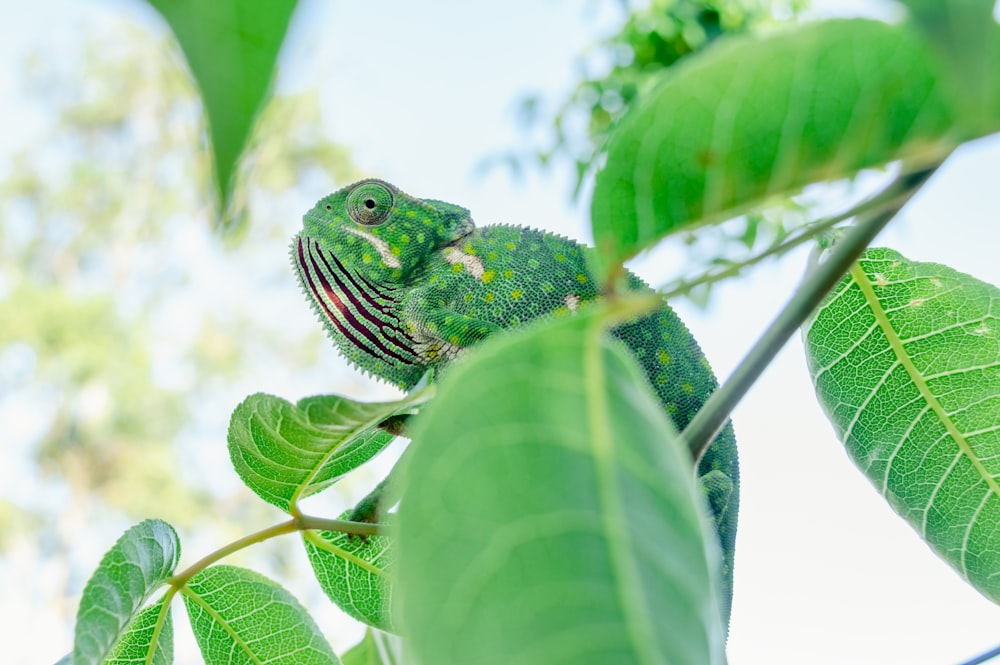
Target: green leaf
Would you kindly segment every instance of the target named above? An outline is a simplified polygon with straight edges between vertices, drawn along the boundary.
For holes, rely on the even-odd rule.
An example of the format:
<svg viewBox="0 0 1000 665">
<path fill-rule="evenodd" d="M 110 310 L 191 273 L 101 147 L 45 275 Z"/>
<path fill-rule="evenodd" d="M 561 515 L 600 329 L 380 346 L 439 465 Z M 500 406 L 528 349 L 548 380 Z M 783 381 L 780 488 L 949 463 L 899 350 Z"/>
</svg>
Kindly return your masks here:
<svg viewBox="0 0 1000 665">
<path fill-rule="evenodd" d="M 663 663 L 707 665 L 723 659 L 723 634 L 717 600 L 719 548 L 701 491 L 694 484 L 692 462 L 633 358 L 605 332 L 608 310 L 586 307 L 574 315 L 490 339 L 443 375 L 437 399 L 416 418 L 402 476 L 403 497 L 398 517 L 398 588 L 402 634 L 421 663 L 575 663 Z"/>
<path fill-rule="evenodd" d="M 271 665 L 327 665 L 340 663 L 315 622 L 302 605 L 285 589 L 258 573 L 233 566 L 220 565 L 208 568 L 196 574 L 182 591 L 192 627 L 206 665 L 230 665 L 234 663 L 267 663 Z"/>
<path fill-rule="evenodd" d="M 165 598 L 142 610 L 126 631 L 114 649 L 110 658 L 105 661 L 104 665 L 170 665 L 173 661 L 173 635 L 170 608 L 164 608 Z"/>
<path fill-rule="evenodd" d="M 225 213 L 232 190 L 236 165 L 250 134 L 254 120 L 269 88 L 278 54 L 296 4 L 296 0 L 271 0 L 267 2 L 247 3 L 240 0 L 148 0 L 166 20 L 176 37 L 201 92 L 207 116 L 218 187 L 221 191 L 221 211 Z"/>
<path fill-rule="evenodd" d="M 872 249 L 854 266 L 805 327 L 806 352 L 817 395 L 849 455 L 886 499 L 918 532 L 934 550 L 979 591 L 996 602 L 1000 601 L 1000 440 L 1000 289 L 940 264 L 914 262 L 889 249 Z"/>
<path fill-rule="evenodd" d="M 304 532 L 303 537 L 308 557 L 322 589 L 331 600 L 349 615 L 367 624 L 383 630 L 392 631 L 391 604 L 392 591 L 391 580 L 394 556 L 389 538 L 380 536 L 352 537 L 342 532 Z M 351 511 L 346 511 L 339 519 L 348 519 Z"/>
<path fill-rule="evenodd" d="M 398 638 L 394 638 L 369 628 L 361 641 L 344 654 L 341 658 L 343 665 L 397 665 L 402 662 L 397 652 L 399 647 L 390 641 L 398 642 Z"/>
<path fill-rule="evenodd" d="M 73 657 L 73 665 L 98 665 L 104 662 L 138 614 L 140 609 L 150 596 L 174 571 L 180 556 L 180 545 L 178 537 L 170 525 L 160 520 L 145 520 L 125 532 L 105 555 L 84 589 L 76 621 Z"/>
<path fill-rule="evenodd" d="M 971 125 L 988 125 L 1000 106 L 1000 78 L 997 74 L 996 64 L 1000 55 L 1000 30 L 993 18 L 993 9 L 996 0 L 903 0 L 910 10 L 911 21 L 928 39 L 934 52 L 939 55 L 949 74 L 942 81 L 949 86 L 946 93 L 951 97 L 963 123 Z"/>
<path fill-rule="evenodd" d="M 289 511 L 299 500 L 326 489 L 346 473 L 366 462 L 388 445 L 394 437 L 376 426 L 390 416 L 413 412 L 433 395 L 433 388 L 415 391 L 397 402 L 373 403 L 359 402 L 335 395 L 308 397 L 294 405 L 284 399 L 261 393 L 251 395 L 236 407 L 231 419 L 228 436 L 228 446 L 233 465 L 243 482 L 261 498 L 285 511 Z"/>
<path fill-rule="evenodd" d="M 902 158 L 920 162 L 939 160 L 962 140 L 1000 129 L 1000 105 L 992 110 L 991 129 L 955 127 L 952 101 L 941 91 L 939 65 L 918 33 L 910 28 L 857 19 L 807 24 L 793 31 L 767 37 L 721 38 L 717 45 L 670 68 L 661 84 L 628 114 L 610 141 L 606 167 L 597 175 L 592 207 L 592 224 L 595 238 L 607 261 L 620 261 L 653 244 L 667 234 L 735 216 L 770 197 L 793 192 L 810 183 L 846 177 L 860 170 Z"/>
</svg>

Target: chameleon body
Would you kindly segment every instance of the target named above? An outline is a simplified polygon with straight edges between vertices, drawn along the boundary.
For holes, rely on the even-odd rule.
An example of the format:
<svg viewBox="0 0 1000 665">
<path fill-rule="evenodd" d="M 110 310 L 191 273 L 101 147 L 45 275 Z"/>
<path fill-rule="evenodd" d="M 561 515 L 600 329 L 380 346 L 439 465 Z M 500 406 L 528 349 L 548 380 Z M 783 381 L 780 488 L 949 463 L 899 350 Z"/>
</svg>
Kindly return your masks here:
<svg viewBox="0 0 1000 665">
<path fill-rule="evenodd" d="M 383 181 L 371 179 L 352 184 L 320 200 L 304 217 L 304 229 L 292 240 L 291 255 L 304 291 L 342 354 L 358 368 L 404 389 L 411 389 L 429 369 L 441 366 L 487 336 L 543 316 L 570 313 L 582 303 L 599 297 L 598 288 L 588 271 L 585 258 L 586 247 L 562 237 L 524 227 L 495 225 L 476 228 L 467 209 L 446 202 L 412 197 Z M 718 384 L 698 344 L 670 307 L 666 306 L 655 312 L 611 331 L 636 357 L 676 428 L 683 429 Z M 739 492 L 736 444 L 731 425 L 727 425 L 700 461 L 698 472 L 713 514 L 723 553 L 723 618 L 728 625 Z M 646 291 L 649 287 L 630 273 L 629 287 Z"/>
</svg>

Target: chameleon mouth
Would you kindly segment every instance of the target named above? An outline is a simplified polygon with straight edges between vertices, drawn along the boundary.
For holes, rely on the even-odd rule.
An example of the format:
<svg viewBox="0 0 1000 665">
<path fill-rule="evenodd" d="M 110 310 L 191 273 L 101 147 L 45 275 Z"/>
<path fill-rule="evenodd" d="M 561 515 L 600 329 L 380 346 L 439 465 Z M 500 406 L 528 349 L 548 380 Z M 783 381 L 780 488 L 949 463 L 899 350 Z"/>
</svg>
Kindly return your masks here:
<svg viewBox="0 0 1000 665">
<path fill-rule="evenodd" d="M 324 251 L 316 240 L 299 233 L 294 244 L 294 260 L 300 281 L 321 317 L 332 327 L 338 342 L 344 343 L 384 363 L 394 364 L 419 365 L 419 358 L 414 350 L 415 342 L 402 325 L 396 313 L 399 302 L 389 289 L 377 285 L 361 276 L 352 273 L 331 253 Z"/>
</svg>

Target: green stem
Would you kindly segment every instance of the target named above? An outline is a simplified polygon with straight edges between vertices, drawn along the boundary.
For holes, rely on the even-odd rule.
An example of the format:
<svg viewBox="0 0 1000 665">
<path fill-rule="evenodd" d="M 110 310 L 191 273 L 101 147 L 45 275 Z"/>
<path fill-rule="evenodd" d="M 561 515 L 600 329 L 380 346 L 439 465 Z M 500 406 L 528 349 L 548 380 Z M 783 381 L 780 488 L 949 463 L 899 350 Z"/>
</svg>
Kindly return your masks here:
<svg viewBox="0 0 1000 665">
<path fill-rule="evenodd" d="M 707 401 L 683 431 L 682 436 L 693 456 L 696 464 L 728 420 L 732 411 L 789 339 L 884 227 L 936 170 L 936 166 L 901 175 L 876 198 L 885 202 L 875 208 L 865 205 L 866 212 L 858 216 L 856 223 L 835 245 L 827 258 L 808 274 L 799 288 L 729 378 Z"/>
<path fill-rule="evenodd" d="M 335 519 L 329 519 L 306 515 L 297 515 L 291 519 L 274 525 L 243 537 L 207 555 L 190 566 L 182 572 L 169 578 L 167 582 L 174 590 L 183 587 L 193 576 L 222 559 L 242 549 L 275 537 L 299 531 L 312 530 L 335 531 L 364 536 L 385 535 L 385 527 L 381 525 Z"/>
<path fill-rule="evenodd" d="M 298 520 L 300 530 L 309 530 L 336 531 L 356 535 L 368 536 L 385 535 L 386 531 L 385 525 L 334 519 L 321 518 L 307 515 L 303 515 Z"/>
<path fill-rule="evenodd" d="M 290 519 L 243 537 L 207 555 L 190 566 L 181 573 L 170 578 L 167 582 L 173 587 L 178 588 L 182 587 L 195 575 L 216 562 L 240 550 L 257 543 L 298 530 L 296 519 Z"/>
<path fill-rule="evenodd" d="M 892 203 L 900 194 L 890 186 L 877 194 L 861 202 L 856 206 L 844 212 L 814 221 L 799 229 L 783 242 L 773 245 L 765 250 L 746 259 L 714 272 L 707 272 L 690 281 L 679 280 L 659 290 L 664 301 L 687 293 L 697 286 L 712 284 L 738 274 L 744 269 L 752 266 L 769 257 L 783 254 L 825 232 L 834 226 L 850 218 Z"/>
</svg>

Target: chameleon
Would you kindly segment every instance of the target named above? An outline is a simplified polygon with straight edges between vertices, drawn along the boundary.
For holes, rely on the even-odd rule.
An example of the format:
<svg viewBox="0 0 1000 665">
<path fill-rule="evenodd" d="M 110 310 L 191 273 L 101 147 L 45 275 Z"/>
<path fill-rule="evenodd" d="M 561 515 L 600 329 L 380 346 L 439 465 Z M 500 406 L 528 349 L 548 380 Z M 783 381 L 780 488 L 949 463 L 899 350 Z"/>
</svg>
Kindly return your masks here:
<svg viewBox="0 0 1000 665">
<path fill-rule="evenodd" d="M 303 228 L 292 240 L 290 254 L 303 290 L 341 354 L 356 368 L 405 390 L 413 389 L 429 371 L 439 369 L 485 338 L 544 316 L 566 315 L 601 295 L 585 259 L 591 248 L 564 237 L 526 227 L 500 224 L 477 227 L 468 209 L 439 200 L 412 197 L 386 181 L 365 178 L 321 199 L 303 218 Z M 669 418 L 681 431 L 718 385 L 714 375 L 694 337 L 666 303 L 657 311 L 613 328 L 610 333 L 624 343 L 638 361 Z M 733 564 L 739 499 L 739 477 L 735 435 L 729 423 L 702 457 L 697 469 L 712 514 L 722 551 L 722 617 L 727 626 L 731 608 Z M 651 290 L 639 277 L 627 272 L 628 289 Z"/>
</svg>

